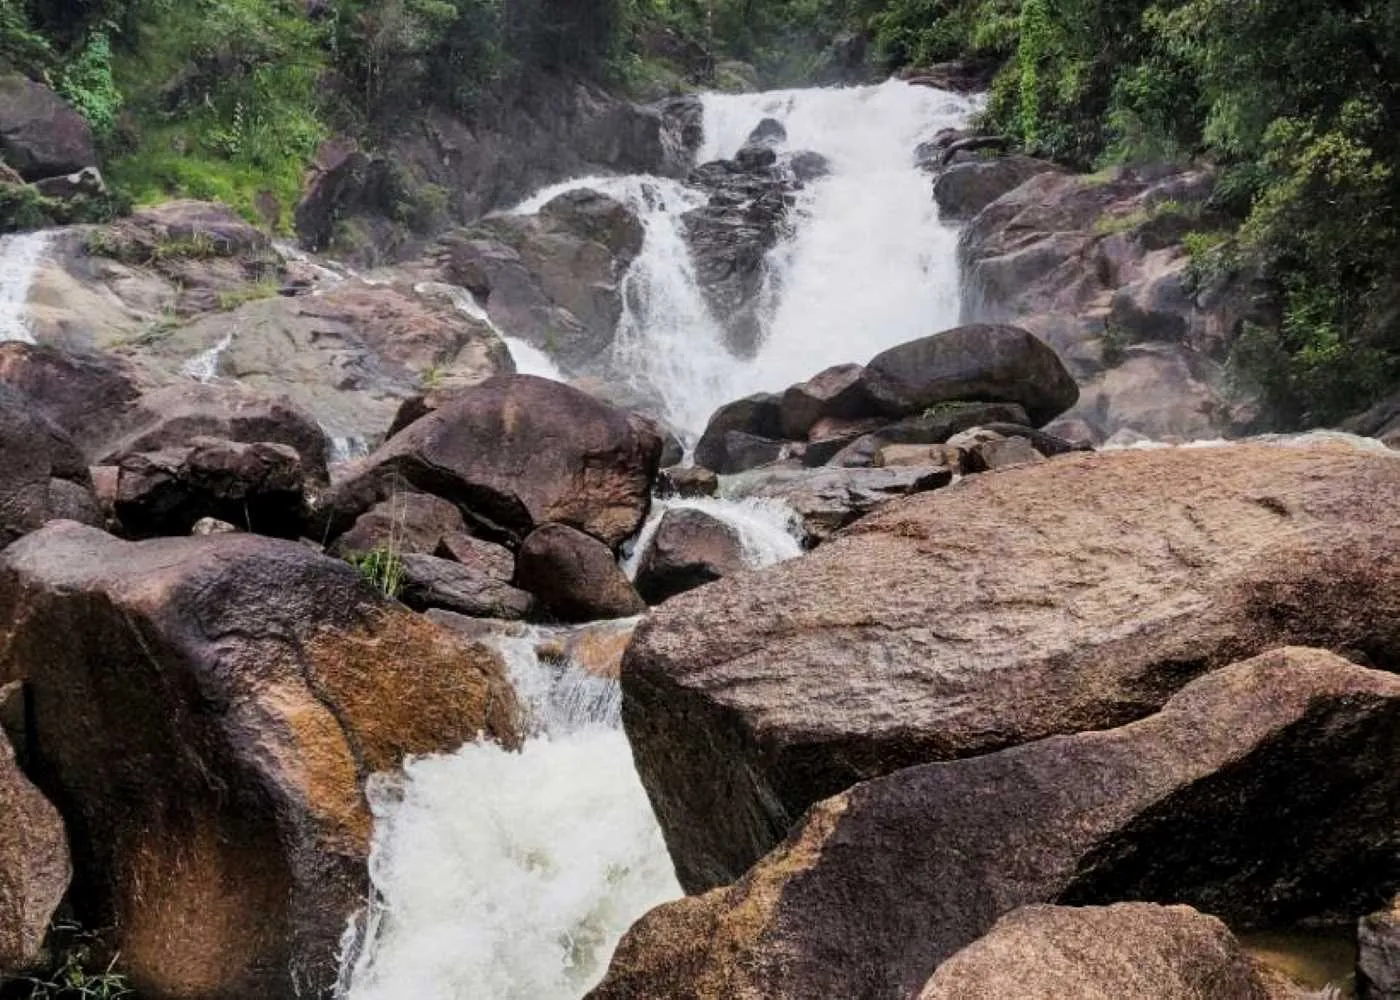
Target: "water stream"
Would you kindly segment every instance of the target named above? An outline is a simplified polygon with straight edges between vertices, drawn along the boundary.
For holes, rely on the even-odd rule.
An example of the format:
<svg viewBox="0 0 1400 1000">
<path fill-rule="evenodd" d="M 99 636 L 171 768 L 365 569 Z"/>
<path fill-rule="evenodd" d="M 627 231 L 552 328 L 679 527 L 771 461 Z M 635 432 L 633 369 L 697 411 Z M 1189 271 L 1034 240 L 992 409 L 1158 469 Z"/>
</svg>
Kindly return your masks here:
<svg viewBox="0 0 1400 1000">
<path fill-rule="evenodd" d="M 577 1000 L 602 976 L 618 937 L 648 908 L 680 893 L 619 721 L 618 682 L 540 662 L 535 629 L 495 641 L 528 708 L 530 736 L 519 753 L 484 744 L 408 763 L 402 774 L 376 778 L 369 791 L 377 822 L 370 872 L 376 892 L 364 924 L 348 935 L 341 995 L 352 1000 Z M 913 149 L 940 129 L 964 121 L 971 102 L 937 91 L 892 83 L 875 87 L 704 97 L 706 139 L 701 159 L 732 156 L 761 118 L 784 121 L 790 151 L 812 150 L 827 156 L 833 172 L 803 189 L 792 209 L 792 235 L 768 256 L 763 341 L 753 358 L 734 357 L 705 301 L 685 239 L 682 216 L 705 203 L 706 195 L 674 181 L 648 177 L 583 178 L 540 191 L 514 210 L 531 213 L 571 187 L 597 189 L 630 205 L 644 224 L 645 244 L 622 282 L 624 308 L 608 368 L 644 397 L 656 401 L 670 424 L 692 442 L 718 404 L 752 391 L 780 389 L 833 364 L 865 360 L 886 347 L 957 324 L 956 232 L 939 224 L 927 178 L 914 166 Z M 801 554 L 791 512 L 775 502 L 710 499 L 658 501 L 623 565 L 631 574 L 667 509 L 695 508 L 722 519 L 739 535 L 747 565 L 760 567 Z M 501 329 L 521 371 L 560 377 L 552 360 Z M 464 312 L 490 323 L 488 313 L 466 290 L 436 285 Z"/>
<path fill-rule="evenodd" d="M 15 341 L 33 344 L 35 339 L 27 317 L 27 302 L 34 277 L 53 239 L 53 231 L 43 230 L 0 237 L 0 342 Z"/>
</svg>

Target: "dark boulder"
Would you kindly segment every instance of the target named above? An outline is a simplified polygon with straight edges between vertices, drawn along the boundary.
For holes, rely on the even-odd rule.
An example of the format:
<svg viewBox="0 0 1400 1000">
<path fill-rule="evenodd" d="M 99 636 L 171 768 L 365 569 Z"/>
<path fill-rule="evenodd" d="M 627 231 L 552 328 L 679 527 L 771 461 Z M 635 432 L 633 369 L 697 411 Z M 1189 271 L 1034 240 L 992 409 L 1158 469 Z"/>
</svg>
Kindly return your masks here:
<svg viewBox="0 0 1400 1000">
<path fill-rule="evenodd" d="M 385 551 L 401 553 L 435 554 L 446 536 L 466 531 L 465 521 L 455 505 L 434 495 L 405 490 L 372 507 L 359 516 L 348 531 L 334 539 L 329 548 L 330 553 L 343 557 Z"/>
<path fill-rule="evenodd" d="M 1023 405 L 1034 427 L 1043 425 L 1074 405 L 1079 396 L 1078 386 L 1052 348 L 1028 332 L 1018 327 L 980 324 L 959 327 L 892 348 L 876 356 L 864 369 L 863 380 L 867 393 L 891 416 L 907 416 L 944 403 L 963 401 L 1005 402 Z"/>
<path fill-rule="evenodd" d="M 674 596 L 744 569 L 743 546 L 737 530 L 715 517 L 697 509 L 674 508 L 664 514 L 639 565 L 636 578 L 637 590 L 648 604 L 658 604 Z"/>
<path fill-rule="evenodd" d="M 646 421 L 564 384 L 530 375 L 500 376 L 456 393 L 437 409 L 406 427 L 366 459 L 328 497 L 313 519 L 328 526 L 330 537 L 347 528 L 360 513 L 406 486 L 449 500 L 480 527 L 506 538 L 522 539 L 541 523 L 556 522 L 571 525 L 615 546 L 638 531 L 648 510 L 662 442 Z"/>
<path fill-rule="evenodd" d="M 109 354 L 91 354 L 68 352 L 50 346 L 13 342 L 0 343 L 0 381 L 24 394 L 38 411 L 76 439 L 100 439 L 117 425 L 125 411 L 141 394 L 135 378 L 122 361 Z"/>
<path fill-rule="evenodd" d="M 842 467 L 861 467 L 871 465 L 876 454 L 888 445 L 942 444 L 957 434 L 977 426 L 998 422 L 1024 425 L 1030 420 L 1022 406 L 1012 403 L 953 403 L 939 406 L 922 415 L 905 419 L 861 436 L 830 457 L 827 464 Z"/>
<path fill-rule="evenodd" d="M 579 622 L 628 617 L 645 612 L 646 605 L 618 564 L 611 550 L 597 539 L 563 524 L 544 524 L 526 538 L 517 555 L 514 585 L 536 596 L 549 614 L 562 621 Z"/>
<path fill-rule="evenodd" d="M 17 74 L 0 76 L 0 158 L 28 181 L 73 173 L 98 164 L 96 147 L 90 127 L 83 117 L 49 88 Z"/>
<path fill-rule="evenodd" d="M 58 516 L 72 516 L 72 492 L 92 493 L 92 481 L 86 461 L 71 438 L 45 417 L 28 398 L 0 383 L 0 544 L 0 548 Z M 95 499 L 88 509 L 95 510 Z"/>
<path fill-rule="evenodd" d="M 1315 650 L 1291 647 L 1222 669 L 1186 686 L 1157 713 L 1123 727 L 1046 739 L 996 753 L 909 768 L 856 786 L 811 808 L 783 843 L 731 886 L 656 908 L 627 933 L 594 1000 L 853 997 L 899 1000 L 917 995 L 939 966 L 992 929 L 997 918 L 1031 902 L 1081 906 L 1136 900 L 1185 903 L 1246 930 L 1365 913 L 1400 883 L 1400 770 L 1400 678 Z M 835 717 L 859 689 L 824 685 L 818 702 Z M 638 635 L 623 664 L 624 685 L 632 671 Z M 710 745 L 711 755 L 725 757 L 726 747 Z"/>
<path fill-rule="evenodd" d="M 1193 676 L 1287 642 L 1362 652 L 1377 665 L 1400 665 L 1400 539 L 1374 516 L 1400 500 L 1400 463 L 1387 455 L 1348 447 L 1243 446 L 1077 454 L 962 481 L 956 488 L 904 500 L 868 516 L 805 558 L 718 582 L 656 608 L 634 639 L 623 674 L 624 716 L 640 774 L 655 807 L 683 885 L 693 891 L 730 882 L 774 845 L 812 803 L 860 781 L 915 763 L 985 753 L 1060 733 L 1118 725 L 1153 711 Z M 838 713 L 812 698 L 812 672 L 819 664 L 824 689 L 844 691 Z M 802 480 L 757 491 L 802 502 Z M 818 470 L 803 476 L 840 472 L 893 475 L 919 470 Z"/>
<path fill-rule="evenodd" d="M 988 205 L 1039 173 L 1059 170 L 1054 164 L 1024 156 L 1016 155 L 954 163 L 944 168 L 934 182 L 934 196 L 943 219 L 951 221 L 970 219 Z"/>
<path fill-rule="evenodd" d="M 718 490 L 718 477 L 714 471 L 698 466 L 688 467 L 674 466 L 669 468 L 663 468 L 659 474 L 656 488 L 657 496 L 663 498 L 689 498 L 714 496 Z"/>
<path fill-rule="evenodd" d="M 482 735 L 515 745 L 516 706 L 499 657 L 483 646 L 466 644 L 366 586 L 355 569 L 301 544 L 240 533 L 130 543 L 70 522 L 57 522 L 13 545 L 0 556 L 0 618 L 11 624 L 0 636 L 0 680 L 23 679 L 28 696 L 27 766 L 68 820 L 75 860 L 74 915 L 85 927 L 104 928 L 134 991 L 171 1000 L 253 997 L 281 1000 L 330 992 L 336 983 L 338 946 L 349 918 L 365 904 L 372 819 L 362 786 L 372 773 L 396 770 L 408 755 L 448 752 Z"/>
<path fill-rule="evenodd" d="M 410 553 L 400 556 L 403 569 L 402 586 L 399 597 L 408 606 L 420 611 L 437 608 L 472 617 L 513 620 L 530 617 L 534 610 L 534 601 L 531 595 L 478 568 L 430 555 Z"/>
<path fill-rule="evenodd" d="M 711 416 L 695 450 L 696 464 L 722 474 L 729 463 L 726 448 L 726 435 L 730 432 L 739 432 L 753 437 L 775 439 L 782 438 L 782 421 L 781 398 L 772 394 L 760 393 L 730 402 L 721 407 Z"/>
<path fill-rule="evenodd" d="M 868 395 L 861 377 L 864 370 L 859 365 L 845 364 L 826 369 L 805 382 L 791 386 L 782 394 L 779 406 L 781 435 L 792 440 L 806 439 L 814 425 L 824 419 L 856 420 L 878 415 L 879 411 L 873 399 Z"/>
<path fill-rule="evenodd" d="M 443 534 L 433 554 L 441 558 L 450 559 L 494 579 L 507 582 L 513 578 L 515 557 L 509 549 L 459 531 Z"/>
<path fill-rule="evenodd" d="M 215 518 L 251 532 L 285 538 L 297 538 L 302 528 L 302 508 L 306 484 L 299 454 L 290 446 L 271 443 L 244 444 L 201 436 L 192 440 L 189 448 L 126 455 L 121 461 L 114 511 L 125 535 L 135 538 L 189 534 L 196 523 L 205 518 Z"/>
</svg>

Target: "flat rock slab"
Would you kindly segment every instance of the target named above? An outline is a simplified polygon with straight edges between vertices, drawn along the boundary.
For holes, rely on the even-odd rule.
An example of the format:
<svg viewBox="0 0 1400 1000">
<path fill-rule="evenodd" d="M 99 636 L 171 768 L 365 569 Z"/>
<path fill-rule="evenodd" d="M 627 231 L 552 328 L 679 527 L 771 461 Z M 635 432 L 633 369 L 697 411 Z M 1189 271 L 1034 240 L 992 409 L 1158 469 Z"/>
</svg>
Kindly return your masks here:
<svg viewBox="0 0 1400 1000">
<path fill-rule="evenodd" d="M 1339 445 L 1309 448 L 1243 445 L 1216 449 L 1169 449 L 1082 455 L 970 477 L 946 490 L 894 502 L 803 559 L 720 581 L 658 607 L 639 630 L 623 666 L 624 718 L 638 764 L 684 886 L 694 892 L 731 882 L 776 844 L 810 805 L 855 783 L 914 764 L 981 754 L 1051 735 L 1119 725 L 1154 711 L 1176 690 L 1202 673 L 1287 642 L 1351 651 L 1381 665 L 1400 665 L 1400 540 L 1390 512 L 1400 507 L 1400 462 L 1388 454 Z"/>
</svg>

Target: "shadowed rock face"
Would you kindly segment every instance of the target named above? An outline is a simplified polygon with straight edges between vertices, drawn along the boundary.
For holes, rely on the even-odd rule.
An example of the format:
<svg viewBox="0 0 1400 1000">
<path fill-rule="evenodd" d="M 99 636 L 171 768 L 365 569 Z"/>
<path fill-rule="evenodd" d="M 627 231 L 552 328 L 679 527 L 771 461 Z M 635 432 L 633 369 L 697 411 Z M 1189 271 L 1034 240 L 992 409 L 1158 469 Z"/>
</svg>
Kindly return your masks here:
<svg viewBox="0 0 1400 1000">
<path fill-rule="evenodd" d="M 618 564 L 611 550 L 597 539 L 562 524 L 545 524 L 530 534 L 517 553 L 514 584 L 536 596 L 549 614 L 564 622 L 587 622 L 602 619 L 626 618 L 645 612 L 646 605 Z"/>
<path fill-rule="evenodd" d="M 371 819 L 361 786 L 368 774 L 397 767 L 405 755 L 450 750 L 483 734 L 510 744 L 515 740 L 515 706 L 500 660 L 483 646 L 465 644 L 417 615 L 376 597 L 353 568 L 294 543 L 238 534 L 129 543 L 70 522 L 57 522 L 9 547 L 0 563 L 0 680 L 23 679 L 30 699 L 29 761 L 36 780 L 68 818 L 77 874 L 73 899 L 85 927 L 109 927 L 134 986 L 146 996 L 184 998 L 279 998 L 321 993 L 335 982 L 335 953 L 348 916 L 364 902 Z"/>
<path fill-rule="evenodd" d="M 29 80 L 18 74 L 0 75 L 0 157 L 28 181 L 68 174 L 98 164 L 95 142 L 89 125 L 79 113 L 47 87 Z"/>
<path fill-rule="evenodd" d="M 29 398 L 0 383 L 0 549 L 27 532 L 37 529 L 54 516 L 74 516 L 70 511 L 76 506 L 85 508 L 94 522 L 98 519 L 95 499 L 91 495 L 92 480 L 84 458 L 71 438 L 56 425 L 41 414 Z"/>
<path fill-rule="evenodd" d="M 787 840 L 734 885 L 654 909 L 628 932 L 593 1000 L 784 1000 L 825 996 L 899 1000 L 916 995 L 939 965 L 990 930 L 1000 916 L 1033 901 L 1085 905 L 1131 900 L 1185 903 L 1244 927 L 1365 913 L 1400 883 L 1400 774 L 1392 764 L 1400 747 L 1400 679 L 1316 650 L 1290 648 L 1220 670 L 1187 686 L 1157 714 L 1119 728 L 1057 737 L 970 759 L 914 767 L 852 788 L 813 807 Z"/>
<path fill-rule="evenodd" d="M 358 514 L 406 485 L 456 503 L 467 516 L 520 540 L 539 524 L 558 522 L 591 534 L 614 547 L 636 532 L 645 518 L 663 442 L 645 420 L 561 383 L 531 376 L 500 376 L 464 390 L 400 432 L 361 464 L 332 496 L 321 516 L 330 523 L 329 538 L 348 528 Z"/>
<path fill-rule="evenodd" d="M 1382 513 L 1400 503 L 1400 460 L 1351 447 L 1287 448 L 1253 446 L 1075 455 L 971 478 L 947 490 L 891 503 L 804 559 L 718 582 L 656 608 L 639 630 L 623 664 L 624 722 L 683 885 L 695 892 L 732 881 L 777 843 L 808 806 L 853 784 L 913 764 L 980 754 L 1055 734 L 1115 726 L 1152 712 L 1192 677 L 1290 641 L 1348 651 L 1382 665 L 1400 664 L 1400 541 Z"/>
<path fill-rule="evenodd" d="M 1000 919 L 990 933 L 943 963 L 919 996 L 919 1000 L 1060 1000 L 1071 996 L 1079 1000 L 1285 1000 L 1298 995 L 1255 964 L 1221 921 L 1184 906 L 1165 907 L 1143 903 L 1124 903 L 1106 907 L 1073 908 L 1042 905 L 1025 906 Z"/>
<path fill-rule="evenodd" d="M 40 959 L 44 941 L 52 917 L 67 889 L 71 875 L 67 840 L 61 816 L 21 772 L 4 731 L 0 729 L 0 979 L 27 971 Z M 5 701 L 7 690 L 0 684 L 0 705 Z"/>
<path fill-rule="evenodd" d="M 744 566 L 742 541 L 734 527 L 702 511 L 682 508 L 666 511 L 638 569 L 636 584 L 639 592 L 648 603 L 659 603 L 671 597 L 742 570 Z"/>
</svg>

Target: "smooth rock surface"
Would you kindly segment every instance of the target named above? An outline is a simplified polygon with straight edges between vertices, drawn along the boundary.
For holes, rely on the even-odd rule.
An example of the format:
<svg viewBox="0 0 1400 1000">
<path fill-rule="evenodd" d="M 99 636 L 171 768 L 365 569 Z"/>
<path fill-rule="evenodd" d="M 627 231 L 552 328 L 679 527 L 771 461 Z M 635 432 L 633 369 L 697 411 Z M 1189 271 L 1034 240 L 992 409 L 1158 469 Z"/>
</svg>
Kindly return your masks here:
<svg viewBox="0 0 1400 1000">
<path fill-rule="evenodd" d="M 639 566 L 635 582 L 638 591 L 648 604 L 658 604 L 676 595 L 742 570 L 744 566 L 742 542 L 736 530 L 716 517 L 695 509 L 676 508 L 665 512 Z"/>
<path fill-rule="evenodd" d="M 640 774 L 652 800 L 683 884 L 693 892 L 733 881 L 776 843 L 809 806 L 851 784 L 918 763 L 981 754 L 1061 733 L 1110 727 L 1151 713 L 1192 677 L 1286 642 L 1352 651 L 1381 666 L 1400 664 L 1400 542 L 1385 513 L 1400 503 L 1400 460 L 1345 444 L 1310 447 L 1244 446 L 1080 454 L 964 480 L 952 489 L 903 500 L 869 516 L 805 558 L 713 584 L 655 609 L 638 632 L 623 668 L 624 718 Z"/>
<path fill-rule="evenodd" d="M 592 1000 L 791 1000 L 828 996 L 901 1000 L 918 994 L 938 966 L 988 932 L 999 917 L 1031 902 L 1083 906 L 1134 900 L 1183 902 L 1244 929 L 1364 912 L 1400 882 L 1400 773 L 1392 765 L 1400 746 L 1400 679 L 1317 650 L 1288 648 L 1222 669 L 1185 686 L 1159 713 L 1118 728 L 1058 737 L 968 759 L 913 767 L 851 788 L 814 806 L 780 846 L 731 886 L 657 907 L 628 931 Z M 635 661 L 630 651 L 622 669 L 625 684 Z"/>
<path fill-rule="evenodd" d="M 620 567 L 610 549 L 599 540 L 563 524 L 545 524 L 528 535 L 517 554 L 514 585 L 538 597 L 545 610 L 563 622 L 581 622 L 628 617 L 645 612 L 646 605 Z"/>
<path fill-rule="evenodd" d="M 410 607 L 420 611 L 437 608 L 472 617 L 512 620 L 528 618 L 534 610 L 535 603 L 530 594 L 518 589 L 483 571 L 454 561 L 423 554 L 409 553 L 401 557 L 404 573 L 399 598 Z"/>
</svg>

